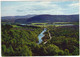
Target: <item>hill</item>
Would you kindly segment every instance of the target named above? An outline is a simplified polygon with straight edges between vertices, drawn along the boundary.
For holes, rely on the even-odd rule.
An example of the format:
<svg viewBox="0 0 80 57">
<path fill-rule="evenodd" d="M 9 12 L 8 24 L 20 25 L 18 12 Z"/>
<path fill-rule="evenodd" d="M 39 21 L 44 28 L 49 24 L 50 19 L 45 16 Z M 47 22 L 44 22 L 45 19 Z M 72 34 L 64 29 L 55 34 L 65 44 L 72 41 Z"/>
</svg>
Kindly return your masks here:
<svg viewBox="0 0 80 57">
<path fill-rule="evenodd" d="M 28 19 L 27 22 L 78 22 L 79 20 L 79 15 L 37 15 L 39 16 L 35 16 L 33 17 Z"/>
<path fill-rule="evenodd" d="M 16 19 L 17 20 L 18 19 L 19 20 L 20 18 L 21 22 L 23 22 L 25 18 L 27 20 L 28 18 L 30 18 L 36 15 L 26 15 L 26 16 L 4 16 L 4 17 L 1 17 L 1 20 L 2 22 L 11 22 L 11 23 L 14 23 Z M 21 19 L 23 19 L 21 20 Z M 23 21 L 22 20 L 23 20 Z"/>
<path fill-rule="evenodd" d="M 10 22 L 13 23 L 11 22 L 16 23 L 22 23 L 26 24 L 26 23 L 39 22 L 39 23 L 42 22 L 79 22 L 79 15 L 50 15 L 46 14 L 48 15 L 33 15 L 19 16 L 12 16 L 2 17 L 2 20 L 0 21 L 5 22 Z"/>
</svg>

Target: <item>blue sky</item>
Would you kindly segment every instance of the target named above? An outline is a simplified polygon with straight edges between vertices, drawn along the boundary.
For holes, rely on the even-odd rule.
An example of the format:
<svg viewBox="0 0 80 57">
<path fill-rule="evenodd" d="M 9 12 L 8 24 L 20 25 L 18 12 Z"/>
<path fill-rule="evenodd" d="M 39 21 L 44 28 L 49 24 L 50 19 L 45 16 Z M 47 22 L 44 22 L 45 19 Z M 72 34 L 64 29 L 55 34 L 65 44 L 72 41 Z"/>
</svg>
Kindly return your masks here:
<svg viewBox="0 0 80 57">
<path fill-rule="evenodd" d="M 3 1 L 5 2 L 1 2 L 1 16 L 19 16 L 31 14 L 45 14 L 58 15 L 66 15 L 79 14 L 79 2 L 77 1 L 61 1 L 63 2 L 59 1 L 50 1 L 46 2 L 42 1 L 27 1 L 21 2 L 23 1 L 19 2 L 21 1 L 13 1 L 15 2 L 11 1 L 13 2 L 9 1 Z"/>
</svg>

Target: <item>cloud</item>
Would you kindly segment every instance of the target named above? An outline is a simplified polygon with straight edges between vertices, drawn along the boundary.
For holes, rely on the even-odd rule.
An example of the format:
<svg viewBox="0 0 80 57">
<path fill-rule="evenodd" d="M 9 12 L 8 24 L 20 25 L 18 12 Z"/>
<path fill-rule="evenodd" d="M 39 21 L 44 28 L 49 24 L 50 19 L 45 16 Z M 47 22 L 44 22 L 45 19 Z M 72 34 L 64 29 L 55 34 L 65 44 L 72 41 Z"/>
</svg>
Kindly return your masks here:
<svg viewBox="0 0 80 57">
<path fill-rule="evenodd" d="M 32 2 L 28 4 L 27 3 L 22 6 L 19 6 L 17 9 L 19 10 L 16 12 L 20 13 L 18 12 L 22 13 L 25 12 L 23 13 L 32 14 L 55 14 L 55 13 L 59 14 L 63 12 L 60 10 L 64 10 L 61 8 L 56 4 L 51 4 L 51 2 L 42 2 L 32 3 Z M 27 6 L 28 6 L 28 7 L 27 8 Z"/>
<path fill-rule="evenodd" d="M 70 9 L 71 8 L 73 10 L 79 10 L 80 3 L 73 3 L 68 5 Z"/>
<path fill-rule="evenodd" d="M 75 3 L 68 5 L 70 6 L 73 7 L 71 6 L 75 7 L 80 5 L 80 3 Z"/>
<path fill-rule="evenodd" d="M 21 9 L 15 11 L 19 12 L 24 12 L 24 10 L 19 10 Z"/>
<path fill-rule="evenodd" d="M 79 3 L 78 2 L 75 2 L 68 4 L 64 10 L 62 11 L 66 14 L 79 14 Z"/>
<path fill-rule="evenodd" d="M 13 3 L 14 2 L 5 2 L 9 4 L 7 6 L 6 4 L 5 6 L 5 4 L 3 2 L 4 6 L 2 6 L 1 10 L 2 14 L 2 16 L 6 16 L 6 15 L 10 16 L 13 15 L 11 16 L 17 15 L 21 15 L 34 14 L 49 14 L 58 15 L 71 14 L 78 13 L 78 2 L 73 2 L 75 3 L 71 2 L 49 2 L 51 1 L 47 2 L 38 1 L 34 2 L 15 2 Z M 9 3 L 12 3 L 10 4 Z"/>
<path fill-rule="evenodd" d="M 44 10 L 48 10 L 54 8 L 58 7 L 57 6 L 56 4 L 51 5 L 50 2 L 38 2 L 34 3 L 30 2 L 28 3 L 27 3 L 18 7 L 17 8 L 17 9 L 29 11 L 31 10 L 35 11 L 33 10 L 38 11 L 39 11 L 42 10 L 40 11 Z"/>
</svg>

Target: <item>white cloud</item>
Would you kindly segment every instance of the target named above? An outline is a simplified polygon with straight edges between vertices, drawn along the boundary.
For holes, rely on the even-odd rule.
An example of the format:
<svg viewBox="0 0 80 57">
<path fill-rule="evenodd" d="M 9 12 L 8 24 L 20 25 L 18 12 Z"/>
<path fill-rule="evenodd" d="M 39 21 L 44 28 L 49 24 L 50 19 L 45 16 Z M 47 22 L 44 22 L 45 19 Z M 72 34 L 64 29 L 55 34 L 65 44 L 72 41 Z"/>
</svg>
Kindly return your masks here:
<svg viewBox="0 0 80 57">
<path fill-rule="evenodd" d="M 25 5 L 21 6 L 18 7 L 19 10 L 24 10 L 20 12 L 24 12 L 30 14 L 30 13 L 33 14 L 56 14 L 57 13 L 58 14 L 63 12 L 60 10 L 64 10 L 57 5 L 58 4 L 52 4 L 51 6 L 50 2 L 37 2 L 39 3 L 36 3 L 32 4 L 34 3 L 28 4 L 26 3 Z M 29 7 L 26 7 L 27 6 Z M 23 7 L 23 8 L 22 9 L 22 7 Z"/>
<path fill-rule="evenodd" d="M 75 3 L 68 5 L 70 6 L 73 7 L 71 6 L 75 7 L 80 6 L 80 3 Z"/>
<path fill-rule="evenodd" d="M 60 4 L 58 4 L 58 2 L 56 3 L 48 1 L 50 2 L 45 2 L 39 1 L 41 2 L 38 1 L 36 2 L 16 2 L 17 6 L 16 5 L 8 6 L 10 5 L 6 6 L 6 5 L 0 9 L 3 9 L 1 10 L 2 14 L 2 16 L 6 16 L 7 14 L 9 16 L 14 15 L 12 16 L 17 15 L 21 15 L 34 14 L 49 14 L 60 15 L 69 14 L 73 14 L 78 12 L 78 3 L 75 3 L 65 4 L 67 2 L 60 2 Z M 63 6 L 61 3 L 65 3 L 64 4 Z"/>
<path fill-rule="evenodd" d="M 78 11 L 79 13 L 79 9 L 80 3 L 73 3 L 68 5 L 69 7 L 68 6 L 69 10 L 70 10 L 77 13 Z"/>
</svg>

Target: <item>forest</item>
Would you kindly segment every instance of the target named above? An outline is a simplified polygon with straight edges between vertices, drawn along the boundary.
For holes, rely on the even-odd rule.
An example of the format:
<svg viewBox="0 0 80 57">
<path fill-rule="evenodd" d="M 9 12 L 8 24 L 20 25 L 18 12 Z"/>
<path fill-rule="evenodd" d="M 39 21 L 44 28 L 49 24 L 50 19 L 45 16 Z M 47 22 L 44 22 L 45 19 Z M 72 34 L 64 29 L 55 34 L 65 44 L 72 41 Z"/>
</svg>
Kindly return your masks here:
<svg viewBox="0 0 80 57">
<path fill-rule="evenodd" d="M 35 27 L 31 28 L 33 27 L 28 27 L 26 26 L 24 30 L 24 27 L 20 26 L 22 27 L 18 27 L 16 28 L 10 25 L 2 25 L 2 30 L 1 35 L 2 33 L 1 37 L 2 35 L 2 41 L 1 39 L 2 43 L 2 55 L 5 56 L 10 56 L 8 55 L 12 56 L 15 55 L 15 56 L 19 55 L 18 56 L 22 55 L 27 56 L 32 55 L 31 47 L 38 44 L 36 44 L 38 41 L 38 37 L 37 39 L 38 34 L 42 31 L 42 29 L 38 27 L 34 28 Z"/>
<path fill-rule="evenodd" d="M 49 26 L 49 32 L 51 33 L 52 39 L 50 41 L 49 40 L 47 44 L 53 44 L 57 46 L 62 50 L 63 50 L 65 55 L 79 55 L 79 26 L 77 25 L 73 25 L 75 26 L 68 26 L 56 27 L 58 28 L 53 27 L 52 30 Z"/>
<path fill-rule="evenodd" d="M 28 25 L 22 26 L 23 25 L 18 25 L 15 27 L 16 26 L 5 24 L 7 25 L 0 25 L 2 26 L 1 31 L 1 39 L 2 37 L 1 42 L 2 46 L 0 47 L 2 47 L 2 51 L 0 52 L 2 52 L 2 56 L 59 56 L 57 55 L 61 56 L 68 55 L 68 56 L 75 55 L 79 55 L 79 27 L 78 25 L 70 26 L 61 26 L 57 27 L 53 26 L 49 26 L 45 27 L 47 28 L 47 30 L 44 34 L 46 35 L 42 38 L 43 40 L 44 41 L 40 44 L 38 44 L 39 38 L 38 40 L 38 36 L 41 32 L 42 30 L 43 32 L 43 27 L 31 26 L 26 26 Z M 49 40 L 49 36 L 48 32 L 50 33 L 52 38 Z M 46 44 L 42 44 L 46 41 L 48 42 Z"/>
</svg>

